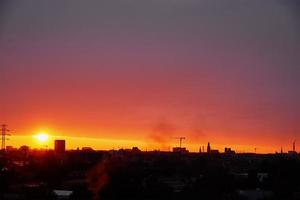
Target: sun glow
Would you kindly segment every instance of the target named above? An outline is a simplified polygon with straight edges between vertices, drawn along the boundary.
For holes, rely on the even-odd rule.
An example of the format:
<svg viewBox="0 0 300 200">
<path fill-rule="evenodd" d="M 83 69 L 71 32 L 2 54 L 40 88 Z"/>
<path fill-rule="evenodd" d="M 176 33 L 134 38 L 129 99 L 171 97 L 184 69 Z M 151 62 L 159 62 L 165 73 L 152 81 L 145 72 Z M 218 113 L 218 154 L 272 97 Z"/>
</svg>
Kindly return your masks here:
<svg viewBox="0 0 300 200">
<path fill-rule="evenodd" d="M 34 136 L 34 137 L 38 142 L 43 143 L 47 142 L 49 139 L 49 135 L 46 133 L 40 133 Z"/>
</svg>

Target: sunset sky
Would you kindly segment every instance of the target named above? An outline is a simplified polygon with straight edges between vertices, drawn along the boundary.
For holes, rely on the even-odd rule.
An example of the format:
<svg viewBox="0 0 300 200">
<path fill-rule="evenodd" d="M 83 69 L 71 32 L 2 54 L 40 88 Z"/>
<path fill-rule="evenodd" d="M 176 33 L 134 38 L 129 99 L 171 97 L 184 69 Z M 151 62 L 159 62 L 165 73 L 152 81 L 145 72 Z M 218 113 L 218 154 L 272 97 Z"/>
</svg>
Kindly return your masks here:
<svg viewBox="0 0 300 200">
<path fill-rule="evenodd" d="M 29 0 L 23 1 L 5 0 L 0 2 L 0 122 L 8 125 L 12 135 L 6 145 L 18 146 L 25 144 L 34 147 L 42 147 L 31 136 L 40 132 L 46 132 L 52 136 L 48 146 L 52 147 L 52 138 L 63 138 L 67 140 L 67 148 L 90 146 L 96 149 L 107 149 L 138 146 L 144 149 L 160 149 L 167 150 L 179 142 L 171 137 L 185 136 L 184 145 L 193 151 L 198 151 L 199 147 L 210 141 L 213 148 L 219 148 L 222 152 L 225 145 L 241 152 L 248 151 L 269 152 L 279 151 L 281 146 L 286 150 L 291 149 L 293 140 L 300 140 L 300 3 L 296 0 L 227 0 L 117 0 L 81 1 L 77 0 L 63 1 Z"/>
</svg>

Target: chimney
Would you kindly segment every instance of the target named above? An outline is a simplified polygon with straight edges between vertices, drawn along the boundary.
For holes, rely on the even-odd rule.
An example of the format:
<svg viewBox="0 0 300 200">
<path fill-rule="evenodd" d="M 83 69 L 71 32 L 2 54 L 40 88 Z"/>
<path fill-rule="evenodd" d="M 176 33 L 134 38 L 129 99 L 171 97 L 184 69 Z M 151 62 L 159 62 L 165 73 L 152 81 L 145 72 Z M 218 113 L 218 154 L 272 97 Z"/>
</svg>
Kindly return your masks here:
<svg viewBox="0 0 300 200">
<path fill-rule="evenodd" d="M 293 150 L 295 153 L 296 149 L 295 142 L 297 141 L 294 141 L 293 144 Z"/>
</svg>

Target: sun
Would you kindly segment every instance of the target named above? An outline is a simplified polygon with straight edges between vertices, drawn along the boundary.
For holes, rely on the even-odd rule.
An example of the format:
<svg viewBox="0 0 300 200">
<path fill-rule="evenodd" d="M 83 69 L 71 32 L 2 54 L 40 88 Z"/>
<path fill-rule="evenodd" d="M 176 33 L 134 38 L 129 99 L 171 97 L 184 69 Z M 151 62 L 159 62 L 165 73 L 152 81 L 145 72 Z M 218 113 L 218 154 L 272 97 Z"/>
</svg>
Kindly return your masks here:
<svg viewBox="0 0 300 200">
<path fill-rule="evenodd" d="M 41 143 L 44 143 L 48 141 L 49 139 L 49 135 L 46 133 L 40 133 L 36 135 L 35 134 L 34 138 Z"/>
</svg>

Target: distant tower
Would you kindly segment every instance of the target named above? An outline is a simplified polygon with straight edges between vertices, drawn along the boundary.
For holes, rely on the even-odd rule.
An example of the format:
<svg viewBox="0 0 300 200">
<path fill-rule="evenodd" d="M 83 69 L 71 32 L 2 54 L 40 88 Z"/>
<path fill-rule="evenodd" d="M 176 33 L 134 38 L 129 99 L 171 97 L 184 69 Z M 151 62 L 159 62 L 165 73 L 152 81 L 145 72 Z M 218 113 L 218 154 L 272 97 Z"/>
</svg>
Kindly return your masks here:
<svg viewBox="0 0 300 200">
<path fill-rule="evenodd" d="M 293 151 L 296 152 L 296 143 L 295 145 L 296 141 L 294 139 L 293 144 Z"/>
<path fill-rule="evenodd" d="M 10 131 L 7 129 L 5 124 L 3 124 L 1 130 L 2 130 L 1 133 L 1 141 L 2 139 L 1 143 L 2 141 L 1 145 L 1 149 L 4 151 L 6 146 L 5 145 L 6 139 L 7 141 L 6 136 L 7 136 L 11 134 L 6 133 Z"/>
<path fill-rule="evenodd" d="M 54 142 L 55 148 L 55 152 L 58 153 L 64 153 L 65 151 L 65 140 L 56 140 L 54 141 L 55 143 Z"/>
<path fill-rule="evenodd" d="M 200 145 L 199 152 L 200 153 L 202 153 L 201 148 L 201 147 Z"/>
<path fill-rule="evenodd" d="M 283 148 L 281 146 L 281 151 L 280 151 L 282 155 L 283 153 Z"/>
<path fill-rule="evenodd" d="M 207 149 L 207 153 L 210 153 L 211 149 L 210 144 L 208 141 Z"/>
</svg>

